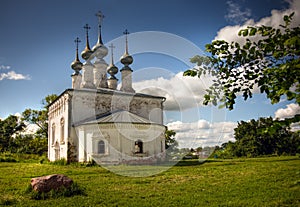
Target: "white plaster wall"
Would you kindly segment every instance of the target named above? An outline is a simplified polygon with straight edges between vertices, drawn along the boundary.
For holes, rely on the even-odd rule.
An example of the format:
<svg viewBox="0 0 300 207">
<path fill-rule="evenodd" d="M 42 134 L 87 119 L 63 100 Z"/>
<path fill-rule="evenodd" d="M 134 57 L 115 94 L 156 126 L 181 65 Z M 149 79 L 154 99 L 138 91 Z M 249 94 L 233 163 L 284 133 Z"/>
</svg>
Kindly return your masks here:
<svg viewBox="0 0 300 207">
<path fill-rule="evenodd" d="M 67 146 L 69 134 L 68 124 L 69 122 L 69 117 L 68 113 L 69 109 L 69 102 L 70 100 L 68 94 L 64 94 L 52 105 L 49 108 L 49 112 L 48 117 L 49 115 L 48 132 L 48 159 L 51 161 L 55 161 L 55 146 L 54 146 L 56 142 L 58 143 L 59 151 L 60 151 L 59 155 L 59 159 L 65 158 L 66 160 L 67 156 Z M 53 142 L 53 138 L 52 127 L 54 123 L 55 125 L 55 138 Z M 61 126 L 61 121 L 62 117 L 64 120 L 64 127 L 62 131 Z M 64 140 L 62 141 L 61 139 L 62 133 L 63 132 Z"/>
<path fill-rule="evenodd" d="M 50 161 L 55 161 L 55 149 L 53 145 L 56 141 L 59 143 L 60 153 L 60 158 L 67 158 L 68 145 L 68 141 L 77 147 L 77 157 L 78 161 L 87 161 L 87 156 L 91 156 L 94 152 L 93 140 L 93 132 L 99 131 L 99 128 L 91 128 L 84 133 L 86 126 L 79 130 L 75 130 L 73 124 L 96 115 L 105 113 L 115 109 L 129 110 L 131 112 L 161 125 L 162 126 L 152 125 L 144 125 L 126 126 L 122 124 L 101 125 L 101 132 L 103 132 L 109 137 L 105 137 L 110 147 L 108 151 L 114 153 L 114 159 L 118 158 L 122 160 L 123 154 L 130 155 L 134 152 L 134 143 L 137 139 L 141 139 L 144 143 L 144 151 L 149 151 L 149 154 L 154 154 L 161 150 L 161 142 L 155 141 L 155 143 L 150 142 L 153 138 L 157 139 L 164 131 L 163 122 L 162 99 L 138 96 L 119 94 L 114 94 L 96 93 L 96 90 L 76 90 L 66 92 L 54 103 L 49 107 L 49 120 L 48 157 Z M 65 122 L 64 135 L 65 143 L 60 143 L 60 121 L 63 116 Z M 55 123 L 56 128 L 55 133 L 55 140 L 52 144 L 52 124 Z"/>
</svg>

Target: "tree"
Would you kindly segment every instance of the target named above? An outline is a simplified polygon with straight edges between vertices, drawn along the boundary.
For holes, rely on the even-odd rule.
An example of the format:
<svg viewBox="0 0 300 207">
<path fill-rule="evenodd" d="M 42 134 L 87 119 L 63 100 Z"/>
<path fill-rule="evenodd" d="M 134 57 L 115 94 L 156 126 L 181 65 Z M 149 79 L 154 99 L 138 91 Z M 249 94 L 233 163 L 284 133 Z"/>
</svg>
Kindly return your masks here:
<svg viewBox="0 0 300 207">
<path fill-rule="evenodd" d="M 173 149 L 177 147 L 178 146 L 178 142 L 175 139 L 176 132 L 173 130 L 169 130 L 167 129 L 165 133 L 165 148 L 167 149 L 171 148 Z"/>
<path fill-rule="evenodd" d="M 35 133 L 41 135 L 42 137 L 47 138 L 48 136 L 48 110 L 47 106 L 54 101 L 57 97 L 57 95 L 53 94 L 47 96 L 42 100 L 43 108 L 42 110 L 26 109 L 22 114 L 23 120 L 31 124 L 36 124 L 39 128 L 39 130 Z"/>
<path fill-rule="evenodd" d="M 42 100 L 43 108 L 44 109 L 40 110 L 26 109 L 22 114 L 22 118 L 12 115 L 3 120 L 0 119 L 0 152 L 8 151 L 14 153 L 39 154 L 41 155 L 47 151 L 47 147 L 48 117 L 48 110 L 47 105 L 48 105 L 57 98 L 57 95 L 53 94 L 49 95 Z M 40 129 L 34 134 L 29 134 L 23 133 L 26 126 L 26 122 L 32 124 L 36 124 Z"/>
<path fill-rule="evenodd" d="M 14 136 L 18 135 L 25 127 L 25 124 L 21 121 L 20 121 L 19 117 L 12 115 L 11 115 L 6 118 L 7 119 L 1 120 L 0 118 L 0 152 L 8 151 L 12 149 L 14 146 Z"/>
<path fill-rule="evenodd" d="M 243 121 L 239 122 L 237 127 L 234 130 L 234 135 L 237 142 L 231 143 L 227 143 L 222 145 L 223 150 L 228 154 L 226 155 L 241 157 L 241 156 L 254 157 L 264 155 L 270 155 L 275 154 L 280 155 L 284 153 L 293 155 L 299 152 L 300 143 L 299 134 L 298 132 L 292 132 L 290 129 L 290 122 L 286 120 L 281 121 L 279 120 L 274 120 L 270 117 L 268 118 L 261 118 L 258 120 L 253 119 L 247 122 Z"/>
<path fill-rule="evenodd" d="M 207 90 L 203 103 L 206 105 L 209 103 L 216 105 L 221 102 L 221 107 L 225 107 L 231 110 L 234 106 L 237 95 L 241 92 L 245 100 L 252 97 L 252 88 L 258 87 L 261 93 L 265 93 L 272 104 L 279 102 L 281 97 L 285 95 L 288 100 L 295 100 L 296 103 L 300 104 L 300 57 L 300 27 L 290 28 L 290 24 L 294 13 L 292 14 L 283 18 L 285 24 L 276 28 L 265 26 L 250 26 L 245 29 L 240 30 L 238 34 L 246 39 L 246 43 L 242 46 L 237 42 L 233 42 L 229 43 L 223 40 L 218 40 L 206 45 L 206 51 L 211 54 L 208 56 L 196 56 L 191 58 L 191 62 L 197 64 L 197 68 L 185 71 L 184 76 L 196 76 L 200 77 L 206 74 L 211 74 L 214 78 L 213 83 Z M 253 40 L 254 37 L 259 38 L 258 41 Z"/>
</svg>

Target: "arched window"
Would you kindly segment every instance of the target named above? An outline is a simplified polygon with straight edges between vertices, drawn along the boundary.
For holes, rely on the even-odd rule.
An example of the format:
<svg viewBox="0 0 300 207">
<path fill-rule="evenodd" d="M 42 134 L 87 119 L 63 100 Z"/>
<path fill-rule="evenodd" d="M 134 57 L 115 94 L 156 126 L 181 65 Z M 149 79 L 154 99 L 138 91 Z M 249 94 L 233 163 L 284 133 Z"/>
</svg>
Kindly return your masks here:
<svg viewBox="0 0 300 207">
<path fill-rule="evenodd" d="M 52 126 L 52 130 L 51 134 L 52 138 L 52 143 L 54 146 L 55 142 L 55 125 L 53 122 Z"/>
<path fill-rule="evenodd" d="M 137 140 L 136 142 L 135 140 L 135 153 L 143 153 L 143 142 L 141 140 Z"/>
<path fill-rule="evenodd" d="M 63 143 L 64 143 L 64 131 L 65 123 L 64 118 L 61 118 L 60 123 L 60 142 Z"/>
<path fill-rule="evenodd" d="M 98 154 L 105 154 L 105 144 L 103 140 L 102 140 L 98 142 Z"/>
</svg>

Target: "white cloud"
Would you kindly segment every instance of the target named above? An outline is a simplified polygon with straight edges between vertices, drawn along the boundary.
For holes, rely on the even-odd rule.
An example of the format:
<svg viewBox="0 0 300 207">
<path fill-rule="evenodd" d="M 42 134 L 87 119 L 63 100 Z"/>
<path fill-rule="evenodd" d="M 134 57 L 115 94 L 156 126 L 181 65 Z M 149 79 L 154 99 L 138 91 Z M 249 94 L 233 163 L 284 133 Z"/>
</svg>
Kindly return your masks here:
<svg viewBox="0 0 300 207">
<path fill-rule="evenodd" d="M 175 137 L 179 144 L 179 148 L 196 148 L 200 146 L 211 146 L 220 145 L 225 142 L 234 141 L 234 129 L 237 125 L 237 123 L 231 122 L 219 122 L 211 123 L 205 120 L 200 120 L 196 122 L 185 123 L 178 121 L 167 124 L 168 129 L 173 130 L 177 133 Z"/>
<path fill-rule="evenodd" d="M 298 0 L 290 0 L 289 3 L 289 8 L 285 10 L 272 10 L 271 12 L 271 16 L 270 16 L 263 18 L 256 22 L 252 19 L 247 20 L 243 25 L 226 26 L 218 31 L 217 36 L 213 39 L 218 40 L 216 39 L 221 40 L 219 39 L 225 40 L 228 42 L 235 41 L 240 43 L 244 43 L 245 42 L 244 38 L 238 36 L 238 31 L 249 26 L 256 26 L 263 25 L 275 27 L 278 27 L 279 24 L 283 24 L 283 20 L 282 19 L 284 15 L 288 15 L 292 13 L 293 12 L 295 12 L 292 23 L 292 27 L 298 26 L 300 22 L 300 1 Z"/>
<path fill-rule="evenodd" d="M 181 111 L 190 108 L 199 107 L 202 103 L 205 91 L 211 83 L 211 79 L 209 76 L 200 79 L 195 77 L 183 76 L 183 72 L 179 72 L 179 73 L 173 76 L 169 79 L 161 77 L 155 79 L 147 80 L 142 81 L 133 83 L 133 88 L 138 92 L 153 95 L 166 97 L 166 101 L 164 105 L 164 109 L 167 110 Z"/>
<path fill-rule="evenodd" d="M 277 110 L 275 113 L 275 118 L 282 119 L 294 117 L 296 114 L 300 114 L 300 106 L 297 104 L 291 103 L 293 104 L 288 104 L 286 108 L 282 108 Z"/>
<path fill-rule="evenodd" d="M 26 127 L 24 131 L 24 132 L 21 133 L 25 135 L 29 134 L 33 134 L 37 132 L 37 130 L 41 129 L 35 124 L 30 124 L 26 122 L 25 123 Z"/>
<path fill-rule="evenodd" d="M 0 81 L 4 79 L 13 80 L 30 80 L 30 79 L 29 75 L 25 75 L 17 73 L 14 71 L 10 71 L 6 73 L 0 73 Z"/>
<path fill-rule="evenodd" d="M 241 9 L 240 5 L 237 4 L 232 1 L 227 1 L 228 8 L 227 9 L 228 13 L 225 15 L 225 19 L 230 22 L 237 24 L 243 23 L 250 18 L 251 14 L 251 10 L 247 8 L 243 11 Z"/>
<path fill-rule="evenodd" d="M 28 121 L 24 121 L 25 126 L 26 126 L 23 132 L 20 133 L 23 135 L 33 134 L 36 133 L 39 128 L 36 124 L 32 124 L 27 122 Z M 20 122 L 23 117 L 21 113 L 18 112 L 13 115 L 19 118 L 18 119 Z"/>
<path fill-rule="evenodd" d="M 0 65 L 0 70 L 8 70 L 12 67 L 11 66 L 5 65 Z"/>
</svg>

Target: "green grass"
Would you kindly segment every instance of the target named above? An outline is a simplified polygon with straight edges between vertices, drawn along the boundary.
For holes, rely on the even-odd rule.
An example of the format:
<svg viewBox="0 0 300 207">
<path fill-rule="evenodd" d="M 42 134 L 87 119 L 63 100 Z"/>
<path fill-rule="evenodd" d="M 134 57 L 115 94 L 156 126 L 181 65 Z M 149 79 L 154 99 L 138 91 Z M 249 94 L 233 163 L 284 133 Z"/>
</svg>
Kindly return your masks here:
<svg viewBox="0 0 300 207">
<path fill-rule="evenodd" d="M 126 177 L 114 174 L 107 170 L 97 166 L 89 167 L 77 165 L 67 165 L 39 164 L 38 160 L 34 163 L 29 163 L 19 162 L 15 163 L 7 162 L 0 162 L 0 205 L 23 206 L 103 206 L 300 206 L 300 157 L 271 157 L 269 158 L 235 159 L 229 160 L 209 160 L 203 164 L 199 164 L 194 161 L 184 161 L 164 172 L 154 176 L 141 178 L 137 177 Z M 25 191 L 32 177 L 42 176 L 56 173 L 61 173 L 66 175 L 73 179 L 77 184 L 85 189 L 86 196 L 78 196 L 51 198 L 44 200 L 35 200 L 26 194 Z"/>
</svg>

